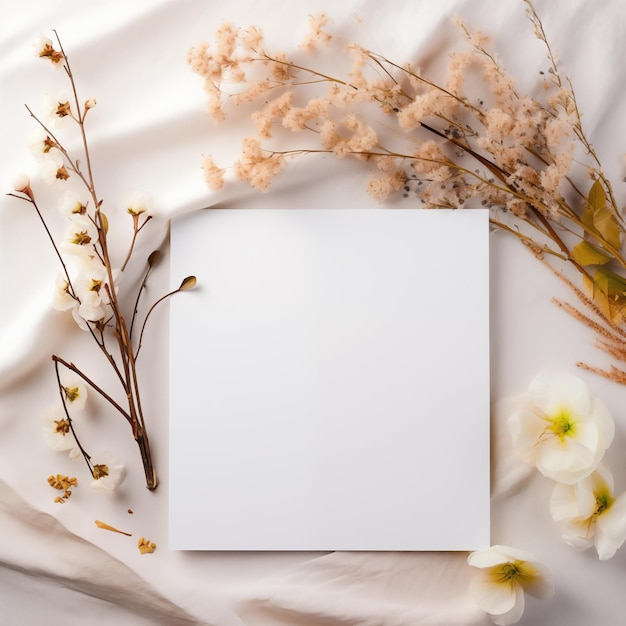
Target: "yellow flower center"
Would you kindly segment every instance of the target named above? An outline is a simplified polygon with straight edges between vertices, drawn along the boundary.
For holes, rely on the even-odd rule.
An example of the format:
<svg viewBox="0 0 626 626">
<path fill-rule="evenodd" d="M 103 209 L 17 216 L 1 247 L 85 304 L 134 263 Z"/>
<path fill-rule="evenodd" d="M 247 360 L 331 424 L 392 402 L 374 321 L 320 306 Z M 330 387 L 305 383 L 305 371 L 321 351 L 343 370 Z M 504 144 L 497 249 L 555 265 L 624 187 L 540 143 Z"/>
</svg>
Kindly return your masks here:
<svg viewBox="0 0 626 626">
<path fill-rule="evenodd" d="M 77 245 L 85 245 L 91 242 L 91 238 L 86 231 L 81 231 L 76 233 L 74 237 L 70 242 Z"/>
<path fill-rule="evenodd" d="M 537 569 L 525 561 L 517 560 L 513 562 L 507 562 L 490 568 L 489 577 L 491 582 L 499 584 L 510 585 L 517 583 L 523 586 L 535 580 L 539 574 Z"/>
<path fill-rule="evenodd" d="M 96 464 L 93 468 L 93 477 L 97 480 L 101 478 L 105 477 L 109 475 L 109 469 L 107 465 L 101 464 Z"/>
<path fill-rule="evenodd" d="M 70 430 L 70 425 L 68 419 L 58 420 L 53 420 L 56 425 L 55 432 L 64 435 L 68 434 Z"/>
<path fill-rule="evenodd" d="M 596 508 L 594 512 L 594 516 L 598 516 L 605 512 L 611 507 L 615 500 L 615 499 L 607 488 L 600 491 L 594 492 L 596 500 Z"/>
<path fill-rule="evenodd" d="M 551 423 L 548 429 L 551 433 L 555 435 L 562 441 L 567 437 L 572 437 L 575 433 L 575 423 L 570 412 L 568 411 L 562 410 L 559 414 L 549 420 Z"/>
<path fill-rule="evenodd" d="M 102 286 L 102 281 L 100 280 L 92 279 L 91 284 L 89 290 L 94 292 L 99 293 L 100 290 Z"/>
<path fill-rule="evenodd" d="M 78 387 L 63 387 L 63 389 L 65 393 L 66 400 L 71 403 L 75 401 L 79 398 L 80 393 Z"/>
</svg>

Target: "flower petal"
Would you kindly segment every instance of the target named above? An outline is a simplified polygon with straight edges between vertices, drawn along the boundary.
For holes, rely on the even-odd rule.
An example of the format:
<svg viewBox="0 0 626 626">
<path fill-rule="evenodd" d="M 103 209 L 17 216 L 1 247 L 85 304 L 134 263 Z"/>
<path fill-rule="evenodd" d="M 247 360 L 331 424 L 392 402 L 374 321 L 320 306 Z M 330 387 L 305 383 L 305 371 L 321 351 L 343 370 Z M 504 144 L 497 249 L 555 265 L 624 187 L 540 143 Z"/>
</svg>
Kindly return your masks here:
<svg viewBox="0 0 626 626">
<path fill-rule="evenodd" d="M 516 584 L 494 582 L 487 577 L 480 575 L 473 579 L 470 585 L 470 591 L 480 608 L 484 611 L 493 615 L 500 615 L 508 612 L 513 609 L 517 600 Z"/>
<path fill-rule="evenodd" d="M 525 598 L 524 593 L 520 586 L 516 584 L 515 589 L 516 597 L 514 605 L 511 610 L 503 614 L 497 615 L 491 615 L 492 621 L 499 626 L 508 626 L 518 622 L 522 617 L 525 607 Z"/>
<path fill-rule="evenodd" d="M 611 558 L 626 540 L 626 494 L 621 494 L 606 511 L 599 515 L 596 524 L 596 533 L 594 542 L 597 550 L 599 559 L 604 560 Z"/>
<path fill-rule="evenodd" d="M 531 462 L 535 455 L 537 442 L 540 438 L 546 427 L 546 423 L 537 416 L 535 412 L 528 408 L 522 408 L 511 415 L 508 421 L 509 429 L 512 436 L 514 445 L 517 450 Z"/>
<path fill-rule="evenodd" d="M 537 468 L 544 476 L 561 483 L 572 484 L 588 476 L 595 469 L 596 461 L 593 453 L 587 448 L 570 439 L 561 440 L 557 437 L 553 437 L 548 440 L 538 449 L 536 462 Z"/>
<path fill-rule="evenodd" d="M 524 592 L 528 593 L 533 596 L 540 599 L 549 599 L 554 595 L 555 591 L 552 573 L 545 564 L 537 561 L 528 562 L 537 570 L 537 575 L 530 581 L 525 582 L 523 586 Z"/>
<path fill-rule="evenodd" d="M 576 487 L 572 485 L 566 485 L 561 483 L 557 483 L 553 491 L 550 502 L 550 511 L 554 521 L 560 521 L 574 518 L 579 516 L 579 511 L 577 493 Z"/>
<path fill-rule="evenodd" d="M 613 440 L 615 432 L 615 425 L 611 414 L 605 404 L 599 398 L 593 398 L 591 407 L 590 416 L 595 422 L 597 424 L 599 437 L 599 445 L 604 449 L 608 448 Z"/>
<path fill-rule="evenodd" d="M 532 401 L 549 415 L 557 414 L 565 407 L 569 408 L 574 414 L 587 415 L 590 408 L 590 396 L 586 384 L 580 379 L 566 372 L 552 371 L 547 371 L 539 374 L 529 385 L 529 394 Z"/>
</svg>

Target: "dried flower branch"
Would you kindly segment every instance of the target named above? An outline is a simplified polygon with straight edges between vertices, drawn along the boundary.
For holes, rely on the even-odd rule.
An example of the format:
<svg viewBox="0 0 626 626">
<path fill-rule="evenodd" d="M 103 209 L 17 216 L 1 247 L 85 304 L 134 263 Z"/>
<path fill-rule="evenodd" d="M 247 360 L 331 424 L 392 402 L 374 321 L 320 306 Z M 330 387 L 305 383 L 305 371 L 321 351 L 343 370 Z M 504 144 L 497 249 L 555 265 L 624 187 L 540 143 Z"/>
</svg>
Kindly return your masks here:
<svg viewBox="0 0 626 626">
<path fill-rule="evenodd" d="M 626 259 L 622 252 L 625 226 L 610 182 L 585 131 L 571 81 L 563 75 L 540 20 L 530 0 L 523 0 L 535 33 L 545 47 L 549 66 L 537 97 L 521 94 L 492 51 L 485 36 L 458 22 L 465 43 L 451 53 L 447 75 L 441 82 L 422 74 L 413 62 L 401 64 L 351 42 L 347 44 L 326 32 L 327 16 L 311 18 L 312 32 L 305 39 L 297 58 L 268 50 L 259 28 L 239 29 L 227 24 L 218 29 L 213 46 L 203 43 L 190 50 L 188 60 L 193 70 L 202 76 L 208 97 L 207 110 L 217 123 L 226 119 L 232 105 L 250 107 L 254 133 L 243 139 L 241 155 L 232 167 L 235 176 L 266 192 L 274 179 L 286 166 L 289 158 L 315 154 L 327 154 L 361 161 L 371 174 L 366 190 L 379 201 L 394 193 L 417 200 L 425 208 L 461 208 L 471 203 L 490 208 L 492 225 L 516 236 L 543 262 L 559 258 L 580 275 L 585 296 L 580 301 L 590 317 L 618 343 L 613 355 L 626 362 L 626 344 L 618 338 L 626 317 Z M 201 163 L 210 188 L 221 188 L 226 170 L 207 154 Z M 319 48 L 328 51 L 328 67 L 338 67 L 337 59 L 350 60 L 351 66 L 341 74 L 325 70 Z M 310 67 L 303 58 L 314 43 L 320 67 Z M 601 372 L 611 379 L 624 382 L 626 370 Z M 554 270 L 572 285 L 561 270 Z"/>
<path fill-rule="evenodd" d="M 89 334 L 114 371 L 120 386 L 119 394 L 124 400 L 115 400 L 115 395 L 105 391 L 75 365 L 56 355 L 52 355 L 64 417 L 55 421 L 52 435 L 71 435 L 75 441 L 78 456 L 82 456 L 93 479 L 92 488 L 99 490 L 111 490 L 120 483 L 124 476 L 123 465 L 111 458 L 94 462 L 78 438 L 70 411 L 76 410 L 75 399 L 63 384 L 60 366 L 79 377 L 83 389 L 85 384 L 95 391 L 128 422 L 141 454 L 147 487 L 154 490 L 158 484 L 141 403 L 136 362 L 139 348 L 132 343 L 132 328 L 138 312 L 139 301 L 149 275 L 159 256 L 157 251 L 148 258 L 148 268 L 137 292 L 129 331 L 119 290 L 121 277 L 132 258 L 137 237 L 152 218 L 149 212 L 149 202 L 146 194 L 136 193 L 127 199 L 124 207 L 132 220 L 132 233 L 126 256 L 120 266 L 112 259 L 109 247 L 109 221 L 103 210 L 103 200 L 96 190 L 85 123 L 88 114 L 96 105 L 95 99 L 80 100 L 69 60 L 55 31 L 56 44 L 44 36 L 35 46 L 36 55 L 63 69 L 69 84 L 71 96 L 48 97 L 49 121 L 36 115 L 27 105 L 27 111 L 39 126 L 30 144 L 42 167 L 42 175 L 50 181 L 71 187 L 61 199 L 61 210 L 67 217 L 67 229 L 62 243 L 58 244 L 46 221 L 28 177 L 20 174 L 14 181 L 14 193 L 8 194 L 31 204 L 42 223 L 62 270 L 57 282 L 54 305 L 57 309 L 71 312 L 78 326 Z M 77 155 L 66 149 L 61 136 L 64 126 L 78 132 L 81 147 Z M 56 441 L 57 449 L 69 449 L 66 441 Z M 157 300 L 162 301 L 175 292 Z"/>
</svg>

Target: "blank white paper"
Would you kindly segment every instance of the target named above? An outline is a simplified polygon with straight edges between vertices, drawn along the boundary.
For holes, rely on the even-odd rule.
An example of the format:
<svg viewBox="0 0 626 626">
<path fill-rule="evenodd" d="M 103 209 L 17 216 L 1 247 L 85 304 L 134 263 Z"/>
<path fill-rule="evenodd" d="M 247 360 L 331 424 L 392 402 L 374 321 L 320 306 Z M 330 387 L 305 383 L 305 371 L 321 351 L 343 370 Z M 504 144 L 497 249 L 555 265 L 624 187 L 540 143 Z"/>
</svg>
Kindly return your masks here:
<svg viewBox="0 0 626 626">
<path fill-rule="evenodd" d="M 199 287 L 171 298 L 170 359 L 170 548 L 196 550 L 471 550 L 489 546 L 489 300 L 488 215 L 486 210 L 328 209 L 210 209 L 174 220 L 171 232 L 171 281 L 174 289 L 186 275 L 197 275 Z"/>
</svg>

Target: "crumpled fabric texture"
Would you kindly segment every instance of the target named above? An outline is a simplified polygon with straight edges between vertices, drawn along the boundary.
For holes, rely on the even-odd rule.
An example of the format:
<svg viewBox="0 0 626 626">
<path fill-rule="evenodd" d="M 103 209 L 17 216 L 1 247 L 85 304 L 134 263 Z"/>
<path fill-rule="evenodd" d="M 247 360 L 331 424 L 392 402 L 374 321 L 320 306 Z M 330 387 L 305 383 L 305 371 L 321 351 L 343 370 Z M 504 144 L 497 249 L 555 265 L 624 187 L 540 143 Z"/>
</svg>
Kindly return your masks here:
<svg viewBox="0 0 626 626">
<path fill-rule="evenodd" d="M 167 307 L 159 308 L 147 330 L 140 369 L 155 458 L 162 482 L 155 494 L 144 490 L 138 453 L 126 426 L 97 401 L 84 426 L 89 443 L 113 450 L 126 462 L 130 475 L 121 491 L 110 498 L 89 492 L 80 467 L 45 446 L 39 426 L 41 412 L 57 399 L 50 355 L 55 352 L 109 383 L 106 365 L 69 318 L 49 307 L 57 268 L 36 216 L 15 199 L 0 198 L 0 612 L 6 624 L 207 624 L 220 626 L 471 626 L 491 623 L 469 598 L 466 553 L 175 553 L 167 550 L 167 472 L 168 400 L 167 371 Z M 26 0 L 2 5 L 0 25 L 0 180 L 8 192 L 13 173 L 26 170 L 41 193 L 48 195 L 25 146 L 33 126 L 22 104 L 37 107 L 44 93 L 55 88 L 61 78 L 33 58 L 31 42 L 56 27 L 70 57 L 82 95 L 98 99 L 89 129 L 97 181 L 115 231 L 113 254 L 124 251 L 129 230 L 115 204 L 127 187 L 145 189 L 154 197 L 155 218 L 142 235 L 135 256 L 142 259 L 159 246 L 165 255 L 145 293 L 153 301 L 168 289 L 167 222 L 174 215 L 207 207 L 381 206 L 367 195 L 360 165 L 312 158 L 295 161 L 265 196 L 233 181 L 216 194 L 206 190 L 199 171 L 200 155 L 208 152 L 232 159 L 237 151 L 232 127 L 216 127 L 205 113 L 201 81 L 184 64 L 189 46 L 211 37 L 222 20 L 262 26 L 277 49 L 293 50 L 306 31 L 307 14 L 327 11 L 332 30 L 399 60 L 445 56 L 458 35 L 450 21 L 454 14 L 494 37 L 494 45 L 522 91 L 532 89 L 547 63 L 519 2 L 448 0 L 437 2 L 350 0 L 341 4 L 309 0 L 297 3 L 239 0 L 219 4 L 200 0 L 113 0 L 87 5 L 77 0 L 45 4 Z M 523 623 L 580 626 L 617 623 L 626 610 L 622 588 L 626 566 L 626 552 L 603 564 L 590 552 L 579 554 L 564 546 L 547 510 L 552 484 L 523 463 L 512 449 L 505 422 L 512 404 L 538 370 L 548 366 L 573 369 L 576 361 L 602 362 L 590 333 L 550 305 L 552 295 L 568 297 L 567 291 L 513 240 L 498 232 L 492 239 L 492 541 L 528 550 L 552 567 L 558 592 L 551 602 L 528 601 Z M 574 82 L 587 129 L 611 179 L 621 181 L 625 121 L 622 114 L 626 85 L 623 76 L 625 5 L 619 0 L 591 3 L 580 0 L 536 0 L 549 36 Z M 617 420 L 617 439 L 607 454 L 619 490 L 626 487 L 626 457 L 620 454 L 626 430 L 621 388 L 582 372 L 592 391 L 606 401 Z M 75 473 L 80 483 L 69 503 L 58 505 L 45 478 L 54 473 Z M 140 556 L 135 544 L 142 535 L 157 543 L 156 553 Z M 130 539 L 95 527 L 96 518 L 134 534 Z M 122 287 L 131 289 L 141 272 L 140 265 L 129 272 Z M 48 214 L 52 227 L 61 227 L 53 206 Z"/>
</svg>

